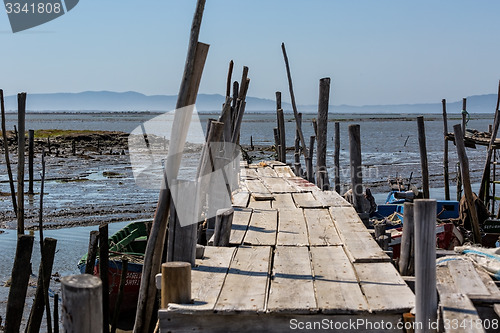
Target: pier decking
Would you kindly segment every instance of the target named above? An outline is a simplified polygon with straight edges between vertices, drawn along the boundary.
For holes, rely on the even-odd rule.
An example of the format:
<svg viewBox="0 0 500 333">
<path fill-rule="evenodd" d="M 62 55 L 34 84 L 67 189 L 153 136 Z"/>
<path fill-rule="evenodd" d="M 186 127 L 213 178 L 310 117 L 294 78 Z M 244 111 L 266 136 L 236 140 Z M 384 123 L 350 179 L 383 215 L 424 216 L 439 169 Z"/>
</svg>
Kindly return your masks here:
<svg viewBox="0 0 500 333">
<path fill-rule="evenodd" d="M 414 295 L 393 266 L 389 258 L 376 243 L 350 204 L 333 191 L 321 191 L 315 186 L 294 174 L 286 165 L 278 162 L 251 166 L 242 169 L 240 190 L 233 198 L 234 214 L 229 247 L 207 246 L 203 257 L 192 271 L 192 290 L 193 304 L 169 304 L 168 309 L 159 310 L 161 332 L 188 332 L 198 331 L 211 332 L 288 331 L 294 328 L 320 327 L 340 332 L 376 332 L 397 331 L 397 323 L 402 321 L 402 315 L 414 307 Z"/>
</svg>

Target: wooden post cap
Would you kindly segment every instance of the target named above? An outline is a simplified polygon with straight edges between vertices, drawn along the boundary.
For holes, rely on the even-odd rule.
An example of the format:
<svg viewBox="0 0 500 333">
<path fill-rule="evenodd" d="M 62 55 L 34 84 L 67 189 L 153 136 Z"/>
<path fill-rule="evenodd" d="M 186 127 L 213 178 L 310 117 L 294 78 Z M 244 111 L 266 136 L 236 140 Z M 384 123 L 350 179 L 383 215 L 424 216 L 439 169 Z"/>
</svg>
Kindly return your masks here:
<svg viewBox="0 0 500 333">
<path fill-rule="evenodd" d="M 101 287 L 102 283 L 98 277 L 88 274 L 82 274 L 78 275 L 65 276 L 61 278 L 61 282 L 67 290 L 69 288 L 73 290 L 86 289 L 93 289 Z"/>
<path fill-rule="evenodd" d="M 167 308 L 169 303 L 173 303 L 184 304 L 191 303 L 191 263 L 187 262 L 173 262 L 162 263 L 161 301 L 161 308 Z"/>
</svg>

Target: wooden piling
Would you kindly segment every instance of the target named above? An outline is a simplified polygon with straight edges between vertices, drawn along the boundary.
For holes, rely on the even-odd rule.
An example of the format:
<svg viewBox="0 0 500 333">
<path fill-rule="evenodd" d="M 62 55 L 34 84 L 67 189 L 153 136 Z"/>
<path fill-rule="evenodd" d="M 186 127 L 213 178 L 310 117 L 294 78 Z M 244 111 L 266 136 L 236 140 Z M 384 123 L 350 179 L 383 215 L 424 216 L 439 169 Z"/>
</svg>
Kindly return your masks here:
<svg viewBox="0 0 500 333">
<path fill-rule="evenodd" d="M 117 325 L 120 312 L 120 308 L 123 300 L 124 289 L 126 280 L 126 278 L 128 271 L 128 260 L 124 255 L 121 259 L 122 266 L 120 279 L 119 288 L 117 299 L 115 304 L 113 314 L 111 326 L 111 333 L 115 333 Z"/>
<path fill-rule="evenodd" d="M 109 278 L 108 274 L 109 270 L 109 264 L 108 260 L 109 256 L 108 229 L 108 225 L 106 224 L 99 227 L 99 268 L 100 278 L 102 282 L 102 297 L 101 301 L 102 307 L 102 328 L 103 332 L 109 332 Z"/>
<path fill-rule="evenodd" d="M 456 179 L 457 177 L 456 188 L 456 201 L 460 201 L 462 197 L 462 182 L 460 162 L 458 162 L 457 164 L 457 168 L 456 175 L 457 173 Z"/>
<path fill-rule="evenodd" d="M 31 333 L 39 332 L 43 316 L 44 310 L 49 304 L 45 303 L 48 301 L 48 292 L 50 284 L 50 280 L 56 248 L 57 240 L 52 238 L 45 238 L 43 248 L 43 256 L 42 254 L 43 261 L 41 261 L 39 270 L 37 286 L 35 297 L 31 310 L 26 330 L 26 332 Z M 48 326 L 47 330 L 51 332 L 52 330 Z M 52 316 L 49 315 L 46 317 L 50 318 Z"/>
<path fill-rule="evenodd" d="M 186 262 L 168 262 L 163 264 L 162 265 L 161 296 L 161 309 L 167 308 L 169 303 L 175 303 L 184 304 L 191 303 L 191 264 Z"/>
<path fill-rule="evenodd" d="M 404 222 L 403 232 L 401 240 L 401 246 L 399 262 L 399 271 L 401 275 L 406 276 L 413 274 L 413 268 L 414 240 L 414 203 L 404 202 L 404 214 L 403 218 Z"/>
<path fill-rule="evenodd" d="M 289 89 L 291 100 L 292 107 L 296 121 L 296 125 L 297 131 L 300 141 L 304 158 L 308 158 L 308 153 L 307 149 L 306 144 L 302 130 L 302 124 L 298 121 L 299 115 L 296 104 L 295 100 L 295 96 L 294 94 L 290 68 L 284 42 L 281 46 L 286 68 L 287 76 L 289 85 Z"/>
<path fill-rule="evenodd" d="M 5 159 L 10 187 L 11 196 L 14 213 L 17 217 L 17 206 L 16 195 L 13 177 L 10 160 L 9 155 L 9 148 L 8 144 L 6 126 L 5 111 L 3 91 L 4 90 L 0 89 L 0 98 L 1 114 L 1 118 L 2 124 L 1 124 L 4 149 Z"/>
<path fill-rule="evenodd" d="M 11 284 L 9 292 L 6 313 L 5 332 L 19 332 L 19 330 L 23 313 L 31 269 L 30 259 L 31 260 L 34 238 L 34 236 L 29 235 L 19 234 L 17 243 L 16 252 L 11 278 Z"/>
<path fill-rule="evenodd" d="M 422 327 L 417 327 L 415 332 L 434 332 L 429 327 L 429 323 L 434 323 L 437 319 L 437 306 L 436 273 L 436 200 L 430 199 L 420 199 L 414 201 L 414 206 L 415 228 L 415 289 L 416 315 L 415 322 L 421 323 Z"/>
<path fill-rule="evenodd" d="M 282 106 L 281 93 L 282 92 L 278 91 L 275 93 L 276 97 L 276 110 L 282 109 Z"/>
<path fill-rule="evenodd" d="M 466 103 L 466 98 L 463 98 L 462 109 L 461 115 L 462 117 L 462 132 L 465 137 L 466 129 L 467 118 Z"/>
<path fill-rule="evenodd" d="M 162 184 L 151 232 L 149 236 L 146 249 L 139 296 L 137 305 L 136 318 L 133 333 L 146 333 L 157 322 L 153 318 L 153 310 L 155 302 L 156 291 L 155 278 L 160 269 L 161 259 L 163 251 L 169 211 L 172 197 L 165 178 L 164 177 Z M 186 117 L 180 109 L 186 106 L 195 104 L 199 86 L 209 46 L 198 41 L 204 8 L 206 0 L 198 0 L 193 18 L 188 49 L 183 76 L 177 100 L 174 122 L 177 129 L 172 132 L 170 143 L 172 149 L 168 152 L 178 151 L 182 145 L 173 141 L 185 137 L 184 131 L 187 131 L 191 114 Z M 177 154 L 179 159 L 168 163 L 171 156 L 167 156 L 167 176 L 169 180 L 176 179 L 182 154 Z M 179 239 L 175 241 L 180 244 L 185 240 Z"/>
<path fill-rule="evenodd" d="M 305 159 L 306 166 L 307 180 L 310 182 L 314 184 L 315 182 L 315 178 L 313 164 L 313 160 L 312 160 L 314 148 L 315 140 L 315 136 L 311 136 L 310 138 L 309 147 L 309 151 L 310 155 L 308 155 Z"/>
<path fill-rule="evenodd" d="M 480 188 L 478 196 L 486 204 L 490 178 L 491 171 L 490 173 L 490 167 L 491 159 L 493 155 L 493 145 L 496 139 L 498 133 L 500 122 L 500 80 L 499 82 L 496 107 L 495 112 L 495 116 L 493 126 L 492 133 L 488 147 L 487 151 L 487 155 L 480 184 Z"/>
<path fill-rule="evenodd" d="M 234 65 L 234 63 L 232 59 L 229 64 L 228 75 L 227 74 L 226 91 L 226 97 L 230 97 L 231 89 L 232 74 Z"/>
<path fill-rule="evenodd" d="M 339 194 L 341 190 L 340 181 L 340 124 L 339 122 L 335 122 L 335 140 L 334 161 L 334 177 L 335 191 Z"/>
<path fill-rule="evenodd" d="M 282 109 L 281 108 L 277 110 L 278 126 L 278 132 L 280 149 L 279 152 L 280 152 L 279 157 L 279 161 L 286 163 L 286 139 L 285 128 L 284 113 Z"/>
<path fill-rule="evenodd" d="M 54 333 L 59 333 L 59 294 L 57 293 L 55 293 L 54 298 L 54 317 L 53 315 L 54 321 Z"/>
<path fill-rule="evenodd" d="M 330 77 L 320 79 L 319 88 L 318 115 L 317 128 L 318 128 L 317 139 L 317 146 L 316 169 L 319 170 L 326 167 L 327 134 L 328 116 L 329 97 L 330 85 Z"/>
<path fill-rule="evenodd" d="M 18 140 L 18 164 L 17 183 L 18 187 L 17 192 L 17 225 L 18 234 L 24 234 L 24 186 L 25 164 L 25 122 L 26 100 L 26 93 L 18 93 L 18 125 L 19 129 Z"/>
<path fill-rule="evenodd" d="M 92 275 L 94 273 L 95 263 L 97 255 L 99 236 L 99 231 L 95 230 L 94 230 L 90 232 L 89 243 L 88 249 L 87 256 L 85 271 L 86 274 L 90 274 Z"/>
<path fill-rule="evenodd" d="M 461 126 L 457 124 L 454 126 L 455 142 L 460 165 L 463 187 L 468 208 L 470 213 L 472 229 L 473 233 L 473 239 L 476 244 L 481 244 L 481 237 L 478 217 L 475 203 L 473 193 L 471 187 L 469 172 L 469 164 L 465 149 L 464 140 L 463 134 L 461 130 Z"/>
<path fill-rule="evenodd" d="M 101 300 L 103 297 L 102 282 L 98 277 L 86 274 L 67 276 L 61 278 L 63 331 L 66 332 L 83 333 L 94 332 L 102 332 L 103 328 L 103 312 Z M 105 333 L 109 330 L 106 326 Z"/>
<path fill-rule="evenodd" d="M 448 130 L 448 125 L 446 109 L 446 99 L 442 99 L 443 119 L 443 123 L 444 145 L 443 168 L 444 182 L 445 196 L 445 200 L 450 200 L 449 177 L 449 172 L 448 149 L 448 142 L 447 138 Z"/>
<path fill-rule="evenodd" d="M 230 237 L 234 210 L 233 208 L 228 208 L 222 209 L 217 210 L 215 225 L 214 236 L 214 246 L 228 246 Z"/>
<path fill-rule="evenodd" d="M 34 194 L 33 185 L 33 180 L 34 172 L 33 168 L 34 158 L 34 130 L 30 129 L 28 133 L 28 161 L 29 167 L 28 169 L 29 177 L 28 195 L 32 195 Z"/>
<path fill-rule="evenodd" d="M 281 153 L 280 152 L 281 148 L 280 144 L 279 131 L 277 127 L 273 128 L 273 134 L 275 145 L 276 160 L 280 160 Z"/>
<path fill-rule="evenodd" d="M 429 176 L 426 143 L 425 131 L 424 116 L 418 116 L 417 118 L 418 132 L 418 136 L 420 156 L 421 164 L 422 182 L 423 198 L 428 200 L 429 196 Z"/>
<path fill-rule="evenodd" d="M 360 129 L 360 125 L 356 124 L 352 124 L 348 126 L 349 136 L 350 162 L 351 182 L 351 186 L 353 198 L 353 205 L 358 213 L 363 213 L 362 204 L 363 189 L 362 180 L 362 167 L 361 152 Z"/>
</svg>

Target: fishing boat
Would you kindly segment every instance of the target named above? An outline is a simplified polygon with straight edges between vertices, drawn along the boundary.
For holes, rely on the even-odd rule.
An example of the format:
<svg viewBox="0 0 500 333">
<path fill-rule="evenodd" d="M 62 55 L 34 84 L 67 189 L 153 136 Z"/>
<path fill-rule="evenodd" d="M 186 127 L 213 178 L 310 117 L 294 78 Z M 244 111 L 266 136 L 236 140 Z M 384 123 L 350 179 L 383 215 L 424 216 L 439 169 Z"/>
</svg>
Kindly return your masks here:
<svg viewBox="0 0 500 333">
<path fill-rule="evenodd" d="M 377 206 L 377 210 L 371 217 L 370 221 L 372 225 L 379 223 L 385 223 L 387 227 L 387 231 L 390 235 L 391 239 L 389 246 L 393 248 L 393 255 L 395 259 L 399 257 L 402 233 L 404 225 L 404 202 L 411 202 L 415 199 L 423 198 L 421 194 L 415 187 L 409 184 L 405 185 L 400 177 L 395 179 L 388 179 L 391 189 L 384 203 Z M 459 220 L 459 202 L 451 200 L 436 200 L 436 244 L 438 248 L 445 249 L 453 249 L 455 246 L 460 245 L 465 241 L 461 231 L 457 228 L 454 222 Z"/>
<path fill-rule="evenodd" d="M 135 315 L 141 280 L 142 271 L 147 240 L 148 222 L 142 221 L 132 222 L 109 237 L 109 260 L 108 264 L 109 296 L 110 313 L 112 314 L 117 300 L 122 269 L 122 258 L 127 258 L 128 262 L 128 266 L 125 285 L 123 292 L 123 299 L 120 308 L 120 315 L 123 316 Z M 78 263 L 79 270 L 82 274 L 86 271 L 87 254 L 85 254 Z M 99 259 L 97 256 L 94 266 L 93 274 L 99 276 Z"/>
</svg>

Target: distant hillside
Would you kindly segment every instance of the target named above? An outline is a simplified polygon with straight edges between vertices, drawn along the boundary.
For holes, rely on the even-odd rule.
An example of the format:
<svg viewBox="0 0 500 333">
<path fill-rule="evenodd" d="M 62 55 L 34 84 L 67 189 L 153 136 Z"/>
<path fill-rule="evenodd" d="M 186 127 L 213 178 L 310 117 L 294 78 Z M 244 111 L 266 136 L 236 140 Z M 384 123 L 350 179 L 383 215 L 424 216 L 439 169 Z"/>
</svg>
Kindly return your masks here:
<svg viewBox="0 0 500 333">
<path fill-rule="evenodd" d="M 165 111 L 174 110 L 177 97 L 173 95 L 152 95 L 148 96 L 140 93 L 132 92 L 87 91 L 88 92 L 73 93 L 28 94 L 27 105 L 27 111 Z M 441 102 L 436 103 L 388 105 L 367 105 L 363 106 L 335 105 L 330 106 L 330 111 L 340 113 L 442 113 Z M 493 113 L 495 109 L 497 96 L 494 94 L 467 96 L 467 110 L 472 113 Z M 219 112 L 225 99 L 221 94 L 199 94 L 196 105 L 198 110 L 203 112 L 214 111 Z M 255 112 L 273 112 L 275 108 L 275 100 L 252 97 L 247 97 L 246 111 Z M 447 108 L 448 113 L 457 113 L 461 111 L 463 101 L 448 101 Z M 17 109 L 17 96 L 8 96 L 5 101 L 6 109 L 13 112 Z M 299 112 L 317 112 L 317 105 L 298 105 Z M 285 112 L 292 112 L 290 103 L 282 103 Z"/>
</svg>

